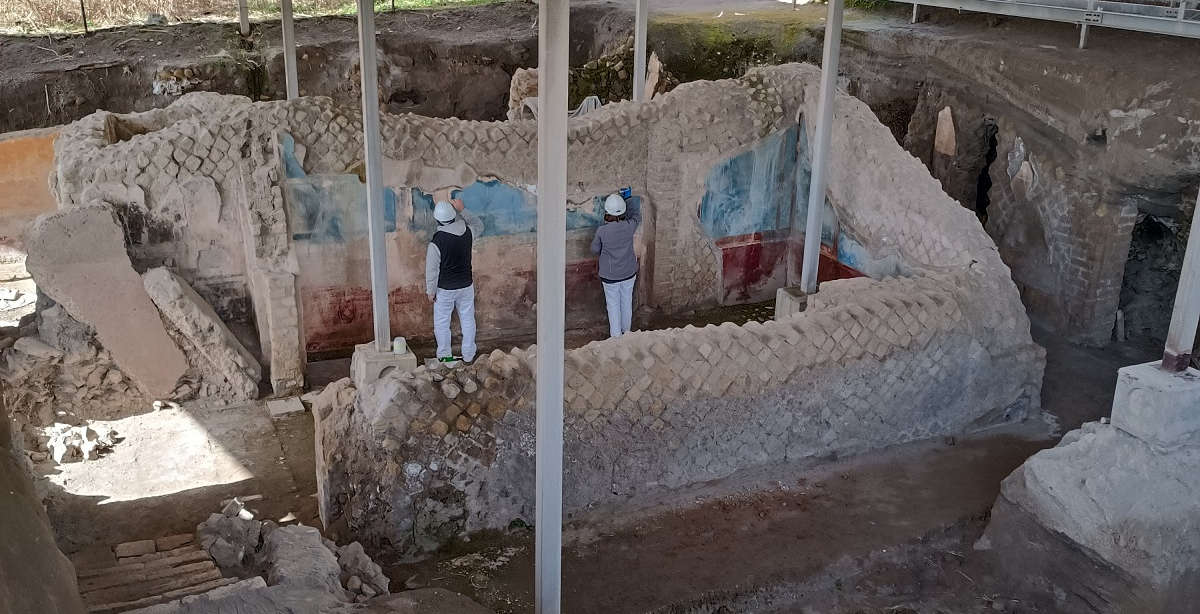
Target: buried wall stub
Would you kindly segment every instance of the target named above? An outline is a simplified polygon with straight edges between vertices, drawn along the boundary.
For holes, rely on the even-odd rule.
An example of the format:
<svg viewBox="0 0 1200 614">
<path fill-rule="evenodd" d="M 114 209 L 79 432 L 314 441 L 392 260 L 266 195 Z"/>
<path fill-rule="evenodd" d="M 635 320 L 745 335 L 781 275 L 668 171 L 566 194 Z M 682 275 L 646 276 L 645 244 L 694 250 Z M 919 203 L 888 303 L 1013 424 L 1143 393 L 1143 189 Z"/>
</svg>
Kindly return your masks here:
<svg viewBox="0 0 1200 614">
<path fill-rule="evenodd" d="M 567 511 L 633 500 L 663 488 L 678 488 L 760 465 L 858 452 L 927 437 L 960 433 L 1021 417 L 1038 408 L 1043 353 L 1030 339 L 1028 322 L 1009 273 L 972 213 L 957 206 L 859 101 L 842 96 L 834 132 L 829 201 L 837 220 L 830 233 L 846 241 L 830 247 L 831 257 L 851 256 L 861 272 L 877 278 L 826 282 L 804 312 L 774 322 L 637 333 L 568 351 L 565 382 Z M 536 348 L 493 353 L 452 372 L 424 370 L 390 375 L 351 396 L 345 382 L 316 407 L 319 497 L 326 527 L 402 555 L 418 555 L 458 535 L 530 518 L 533 504 L 533 367 Z M 730 216 L 704 207 L 740 189 L 720 182 L 748 172 L 792 185 L 800 180 L 776 173 L 769 150 L 788 151 L 779 141 L 806 142 L 808 132 L 795 119 L 814 116 L 819 71 L 803 65 L 754 70 L 745 79 L 687 84 L 648 104 L 614 106 L 572 122 L 572 142 L 616 149 L 634 141 L 646 147 L 644 183 L 631 182 L 652 210 L 652 263 L 643 263 L 650 301 L 668 310 L 727 300 L 722 238 L 748 236 L 769 244 L 771 224 L 797 246 L 795 202 L 780 209 L 772 198 L 747 198 L 768 205 Z M 577 191 L 600 190 L 609 177 L 578 171 Z M 576 164 L 585 169 L 605 169 L 587 158 Z"/>
</svg>

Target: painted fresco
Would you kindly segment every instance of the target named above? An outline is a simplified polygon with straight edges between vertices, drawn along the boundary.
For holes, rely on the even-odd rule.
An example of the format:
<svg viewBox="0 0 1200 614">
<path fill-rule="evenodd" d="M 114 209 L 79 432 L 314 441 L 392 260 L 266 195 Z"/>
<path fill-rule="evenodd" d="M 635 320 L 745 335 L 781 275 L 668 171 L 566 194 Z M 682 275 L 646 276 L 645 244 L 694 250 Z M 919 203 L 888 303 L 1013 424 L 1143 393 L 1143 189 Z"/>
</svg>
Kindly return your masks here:
<svg viewBox="0 0 1200 614">
<path fill-rule="evenodd" d="M 794 127 L 772 134 L 753 149 L 733 157 L 712 169 L 706 181 L 707 190 L 700 203 L 699 215 L 701 224 L 708 236 L 716 239 L 790 228 L 796 180 L 798 129 Z"/>
<path fill-rule="evenodd" d="M 698 213 L 701 226 L 709 237 L 713 238 L 721 251 L 722 265 L 722 304 L 734 304 L 769 299 L 776 289 L 787 284 L 787 259 L 800 166 L 807 166 L 807 156 L 801 156 L 798 126 L 771 134 L 754 148 L 722 162 L 711 170 L 706 180 L 706 192 L 701 201 Z"/>
<path fill-rule="evenodd" d="M 804 125 L 800 124 L 772 134 L 755 147 L 714 166 L 706 180 L 706 192 L 701 201 L 698 212 L 701 226 L 722 252 L 721 303 L 729 304 L 769 300 L 777 289 L 787 285 L 789 265 L 798 272 L 808 208 L 808 198 L 811 180 L 811 160 L 808 150 L 808 139 Z M 822 253 L 817 273 L 822 280 L 861 276 L 852 263 L 863 261 L 864 249 L 851 242 L 844 251 L 846 261 L 840 261 L 838 215 L 826 198 L 822 220 Z"/>
<path fill-rule="evenodd" d="M 295 154 L 295 142 L 286 132 L 279 137 L 285 176 L 282 187 L 287 205 L 289 226 L 293 240 L 341 243 L 368 236 L 366 187 L 355 174 L 337 174 L 307 175 Z M 388 233 L 396 229 L 397 198 L 394 190 L 384 187 L 384 228 Z"/>
<path fill-rule="evenodd" d="M 475 182 L 460 190 L 454 190 L 451 195 L 462 200 L 467 210 L 481 219 L 484 227 L 483 237 L 536 233 L 537 211 L 537 197 L 527 190 L 504 183 L 498 180 L 484 180 Z M 596 196 L 588 204 L 569 208 L 567 212 L 567 231 L 594 229 L 603 223 L 603 196 Z M 434 201 L 431 195 L 417 188 L 412 188 L 413 216 L 410 222 L 410 230 L 430 236 L 435 225 L 432 215 Z M 634 196 L 631 200 L 631 207 L 637 207 L 641 197 Z"/>
</svg>

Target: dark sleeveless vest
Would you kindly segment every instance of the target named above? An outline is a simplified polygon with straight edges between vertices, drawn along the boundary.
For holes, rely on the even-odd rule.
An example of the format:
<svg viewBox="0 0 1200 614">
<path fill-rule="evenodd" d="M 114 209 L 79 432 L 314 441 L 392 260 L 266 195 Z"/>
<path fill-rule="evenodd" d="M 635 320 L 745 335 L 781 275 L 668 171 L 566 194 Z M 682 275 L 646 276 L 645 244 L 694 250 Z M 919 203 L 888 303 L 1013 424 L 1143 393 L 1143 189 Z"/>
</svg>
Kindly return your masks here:
<svg viewBox="0 0 1200 614">
<path fill-rule="evenodd" d="M 473 284 L 472 261 L 472 248 L 473 238 L 469 226 L 461 236 L 442 231 L 435 232 L 431 242 L 438 248 L 440 255 L 440 268 L 438 280 L 438 288 L 446 290 L 456 290 L 468 287 Z"/>
</svg>

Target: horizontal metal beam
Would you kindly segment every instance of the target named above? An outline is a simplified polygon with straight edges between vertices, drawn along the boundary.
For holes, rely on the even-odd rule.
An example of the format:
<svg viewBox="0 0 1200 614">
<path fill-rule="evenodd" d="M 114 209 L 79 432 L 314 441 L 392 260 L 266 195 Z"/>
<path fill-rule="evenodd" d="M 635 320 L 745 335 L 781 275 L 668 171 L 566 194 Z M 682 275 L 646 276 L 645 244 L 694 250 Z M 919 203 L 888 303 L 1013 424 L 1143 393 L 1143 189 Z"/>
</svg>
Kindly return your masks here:
<svg viewBox="0 0 1200 614">
<path fill-rule="evenodd" d="M 1191 18 L 1192 9 L 1184 20 L 1179 18 L 1178 9 L 1163 10 L 1163 16 L 1108 11 L 1102 9 L 1119 4 L 1111 2 L 1102 2 L 1098 10 L 1040 3 L 1018 2 L 1007 0 L 919 0 L 920 5 L 1010 16 L 1078 24 L 1194 38 L 1200 38 L 1200 21 Z M 911 0 L 892 0 L 900 3 L 917 4 Z M 1128 5 L 1142 10 L 1150 7 L 1143 5 Z"/>
</svg>

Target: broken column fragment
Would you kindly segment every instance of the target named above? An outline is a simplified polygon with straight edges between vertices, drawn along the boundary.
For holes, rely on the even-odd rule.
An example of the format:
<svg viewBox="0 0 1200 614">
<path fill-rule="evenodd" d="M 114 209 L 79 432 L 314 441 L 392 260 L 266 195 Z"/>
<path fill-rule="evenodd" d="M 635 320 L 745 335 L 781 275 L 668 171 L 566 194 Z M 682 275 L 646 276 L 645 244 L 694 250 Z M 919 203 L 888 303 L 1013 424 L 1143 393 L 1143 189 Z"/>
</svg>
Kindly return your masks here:
<svg viewBox="0 0 1200 614">
<path fill-rule="evenodd" d="M 262 367 L 222 321 L 211 306 L 182 279 L 166 268 L 160 267 L 148 271 L 142 276 L 145 290 L 162 315 L 179 333 L 194 353 L 189 352 L 193 364 L 211 379 L 225 380 L 209 383 L 226 389 L 231 400 L 251 400 L 258 396 L 258 384 L 262 377 Z M 202 360 L 204 365 L 194 364 Z"/>
<path fill-rule="evenodd" d="M 26 239 L 28 251 L 27 267 L 41 291 L 63 306 L 73 317 L 93 328 L 103 347 L 109 351 L 117 365 L 150 397 L 168 398 L 189 367 L 185 356 L 169 335 L 130 261 L 125 248 L 124 234 L 113 210 L 103 206 L 86 206 L 44 216 L 35 221 Z"/>
</svg>

